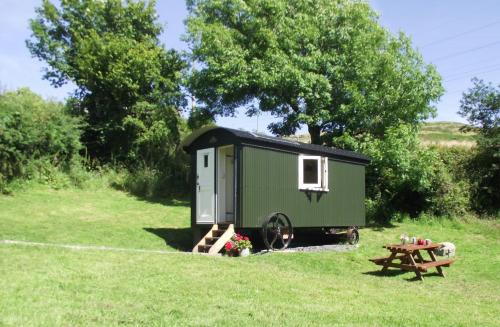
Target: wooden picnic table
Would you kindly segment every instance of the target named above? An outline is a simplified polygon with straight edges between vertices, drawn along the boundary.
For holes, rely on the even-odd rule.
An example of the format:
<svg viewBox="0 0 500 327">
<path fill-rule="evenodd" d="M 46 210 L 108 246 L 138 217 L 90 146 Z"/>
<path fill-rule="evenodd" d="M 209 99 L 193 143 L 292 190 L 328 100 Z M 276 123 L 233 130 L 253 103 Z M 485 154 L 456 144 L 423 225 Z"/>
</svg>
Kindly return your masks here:
<svg viewBox="0 0 500 327">
<path fill-rule="evenodd" d="M 437 260 L 433 251 L 442 245 L 438 243 L 432 243 L 427 245 L 405 244 L 396 244 L 386 245 L 383 247 L 391 252 L 390 256 L 370 259 L 375 264 L 383 266 L 382 272 L 386 272 L 389 267 L 398 268 L 407 271 L 414 271 L 418 278 L 423 281 L 422 272 L 427 272 L 428 269 L 435 267 L 439 275 L 445 277 L 442 267 L 448 267 L 455 261 L 452 259 Z M 431 260 L 425 260 L 420 252 L 422 250 L 427 251 Z M 399 259 L 399 263 L 392 262 Z"/>
</svg>

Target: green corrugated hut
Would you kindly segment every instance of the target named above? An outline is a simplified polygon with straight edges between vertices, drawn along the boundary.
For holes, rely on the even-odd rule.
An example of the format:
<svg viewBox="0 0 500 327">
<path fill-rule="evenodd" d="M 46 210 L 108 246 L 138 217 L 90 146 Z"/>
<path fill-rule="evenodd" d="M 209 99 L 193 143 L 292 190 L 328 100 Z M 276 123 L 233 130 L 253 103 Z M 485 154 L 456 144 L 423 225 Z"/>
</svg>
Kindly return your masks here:
<svg viewBox="0 0 500 327">
<path fill-rule="evenodd" d="M 246 131 L 212 126 L 197 130 L 184 140 L 183 147 L 191 156 L 191 179 L 192 183 L 191 224 L 194 234 L 194 252 L 217 253 L 235 230 L 259 231 L 266 246 L 271 249 L 282 249 L 287 247 L 293 239 L 293 231 L 304 229 L 321 229 L 327 231 L 347 231 L 350 242 L 357 242 L 359 238 L 357 227 L 365 225 L 365 166 L 371 161 L 368 157 L 358 153 L 318 145 L 308 144 Z"/>
</svg>

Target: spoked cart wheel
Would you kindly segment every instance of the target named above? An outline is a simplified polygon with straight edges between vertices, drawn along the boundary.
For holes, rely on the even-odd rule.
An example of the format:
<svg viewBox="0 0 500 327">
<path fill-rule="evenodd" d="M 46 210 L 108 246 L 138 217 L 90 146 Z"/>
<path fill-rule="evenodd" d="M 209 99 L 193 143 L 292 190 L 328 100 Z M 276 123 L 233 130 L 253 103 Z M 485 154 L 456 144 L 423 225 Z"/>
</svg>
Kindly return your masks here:
<svg viewBox="0 0 500 327">
<path fill-rule="evenodd" d="M 266 220 L 263 224 L 262 229 L 262 235 L 264 243 L 268 250 L 283 250 L 287 248 L 292 241 L 293 233 L 293 228 L 290 219 L 283 213 L 276 212 L 271 214 Z"/>
<path fill-rule="evenodd" d="M 347 231 L 347 233 L 346 234 L 348 243 L 352 245 L 357 244 L 359 241 L 359 233 L 357 228 L 355 227 L 350 227 Z"/>
</svg>

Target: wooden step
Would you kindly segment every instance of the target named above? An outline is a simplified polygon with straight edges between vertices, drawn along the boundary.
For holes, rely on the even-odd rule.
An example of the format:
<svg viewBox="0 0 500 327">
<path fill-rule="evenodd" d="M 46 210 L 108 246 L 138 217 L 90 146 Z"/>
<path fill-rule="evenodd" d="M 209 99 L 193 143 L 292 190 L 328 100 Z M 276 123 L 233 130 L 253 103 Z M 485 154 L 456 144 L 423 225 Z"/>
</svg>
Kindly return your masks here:
<svg viewBox="0 0 500 327">
<path fill-rule="evenodd" d="M 212 245 L 198 245 L 198 250 L 199 252 L 203 252 L 205 253 L 209 251 Z"/>
<path fill-rule="evenodd" d="M 418 263 L 417 266 L 420 269 L 418 270 L 426 271 L 430 268 L 434 267 L 438 267 L 443 266 L 448 267 L 455 261 L 452 259 L 447 259 L 445 260 L 431 261 L 423 263 Z"/>
<path fill-rule="evenodd" d="M 224 234 L 225 230 L 220 230 L 220 229 L 218 230 L 213 230 L 212 232 L 212 236 L 214 237 L 218 237 Z"/>
<path fill-rule="evenodd" d="M 218 228 L 219 230 L 223 230 L 223 231 L 227 230 L 230 224 L 226 224 L 224 223 L 222 224 L 218 224 Z"/>
<path fill-rule="evenodd" d="M 198 253 L 198 252 L 211 254 L 212 255 L 216 255 L 223 249 L 226 242 L 229 241 L 234 234 L 234 224 L 223 224 L 219 226 L 218 224 L 214 224 L 210 230 L 206 234 L 193 248 L 193 253 Z"/>
<path fill-rule="evenodd" d="M 206 243 L 211 244 L 215 243 L 220 237 L 207 237 L 209 236 L 205 237 L 205 239 Z"/>
</svg>

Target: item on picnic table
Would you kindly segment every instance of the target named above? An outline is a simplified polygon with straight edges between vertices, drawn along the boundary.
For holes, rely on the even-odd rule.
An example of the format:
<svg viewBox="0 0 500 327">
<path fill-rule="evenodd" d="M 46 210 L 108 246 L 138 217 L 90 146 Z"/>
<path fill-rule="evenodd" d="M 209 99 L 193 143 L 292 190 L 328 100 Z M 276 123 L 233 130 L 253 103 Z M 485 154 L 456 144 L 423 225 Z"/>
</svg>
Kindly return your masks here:
<svg viewBox="0 0 500 327">
<path fill-rule="evenodd" d="M 425 239 L 425 245 L 429 245 L 432 244 L 432 243 L 431 239 Z"/>
<path fill-rule="evenodd" d="M 450 242 L 442 242 L 440 247 L 434 250 L 434 253 L 437 255 L 441 256 L 454 257 L 456 248 L 454 244 Z"/>
<path fill-rule="evenodd" d="M 417 244 L 417 238 L 416 237 L 412 237 L 411 239 L 411 243 L 413 244 Z"/>
<path fill-rule="evenodd" d="M 405 234 L 401 234 L 400 236 L 401 244 L 403 244 L 403 245 L 408 243 L 410 239 L 409 240 L 409 236 Z"/>
<path fill-rule="evenodd" d="M 417 245 L 425 245 L 425 240 L 421 238 L 420 237 L 417 241 Z"/>
</svg>

